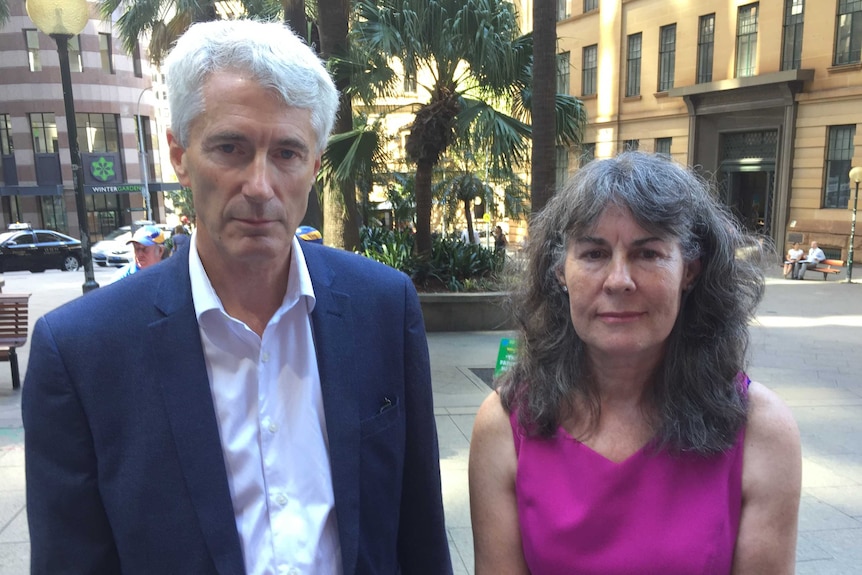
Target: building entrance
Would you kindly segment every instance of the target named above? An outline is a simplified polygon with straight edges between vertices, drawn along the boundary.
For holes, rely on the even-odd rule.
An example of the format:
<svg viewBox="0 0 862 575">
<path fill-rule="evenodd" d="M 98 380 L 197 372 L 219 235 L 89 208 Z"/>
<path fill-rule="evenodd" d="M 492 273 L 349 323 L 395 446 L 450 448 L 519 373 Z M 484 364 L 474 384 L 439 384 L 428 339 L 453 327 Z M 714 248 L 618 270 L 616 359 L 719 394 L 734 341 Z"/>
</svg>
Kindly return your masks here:
<svg viewBox="0 0 862 575">
<path fill-rule="evenodd" d="M 722 135 L 722 148 L 721 177 L 725 194 L 725 201 L 740 223 L 749 231 L 772 237 L 775 197 L 775 160 L 777 153 L 778 130 L 765 130 L 754 132 L 732 133 Z"/>
<path fill-rule="evenodd" d="M 758 169 L 762 167 L 757 165 L 758 171 L 726 171 L 727 193 L 726 201 L 733 213 L 741 224 L 749 231 L 765 235 L 771 235 L 772 203 L 774 184 L 774 170 Z"/>
</svg>

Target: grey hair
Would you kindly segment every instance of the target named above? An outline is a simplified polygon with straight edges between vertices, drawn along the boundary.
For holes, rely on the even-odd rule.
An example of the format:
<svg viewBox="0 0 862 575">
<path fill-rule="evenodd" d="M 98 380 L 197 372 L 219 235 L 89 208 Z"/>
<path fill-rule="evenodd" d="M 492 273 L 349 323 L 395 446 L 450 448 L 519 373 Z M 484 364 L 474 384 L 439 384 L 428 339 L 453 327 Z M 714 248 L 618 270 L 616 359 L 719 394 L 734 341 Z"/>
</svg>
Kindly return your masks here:
<svg viewBox="0 0 862 575">
<path fill-rule="evenodd" d="M 582 417 L 593 431 L 601 408 L 584 345 L 572 326 L 568 297 L 558 279 L 571 240 L 588 233 L 608 206 L 626 208 L 641 227 L 660 237 L 678 240 L 685 262 L 700 260 L 702 269 L 693 283 L 684 291 L 679 314 L 668 339 L 665 357 L 654 376 L 652 391 L 656 448 L 707 454 L 720 452 L 732 446 L 746 417 L 747 399 L 738 376 L 744 371 L 749 337 L 747 326 L 765 290 L 762 266 L 768 247 L 743 231 L 712 193 L 709 183 L 691 170 L 663 156 L 628 151 L 612 159 L 594 160 L 579 170 L 531 221 L 526 268 L 511 303 L 520 331 L 518 362 L 501 378 L 500 394 L 507 411 L 517 410 L 520 423 L 532 434 L 549 438 L 566 418 Z M 577 413 L 573 405 L 586 405 L 589 413 Z"/>
<path fill-rule="evenodd" d="M 223 20 L 193 24 L 179 39 L 165 61 L 168 91 L 172 120 L 172 132 L 183 147 L 188 147 L 190 123 L 204 111 L 203 86 L 211 73 L 227 70 L 237 70 L 248 74 L 263 86 L 275 90 L 287 106 L 311 110 L 311 123 L 317 138 L 318 153 L 324 150 L 335 120 L 338 103 L 338 92 L 323 63 L 304 41 L 282 23 L 250 20 Z"/>
</svg>

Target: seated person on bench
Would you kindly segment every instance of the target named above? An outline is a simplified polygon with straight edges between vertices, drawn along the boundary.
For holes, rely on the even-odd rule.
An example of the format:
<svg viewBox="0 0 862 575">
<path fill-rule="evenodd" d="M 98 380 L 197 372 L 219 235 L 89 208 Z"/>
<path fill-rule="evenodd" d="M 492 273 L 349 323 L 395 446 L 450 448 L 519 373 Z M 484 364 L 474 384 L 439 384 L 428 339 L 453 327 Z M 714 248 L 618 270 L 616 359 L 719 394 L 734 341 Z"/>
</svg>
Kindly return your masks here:
<svg viewBox="0 0 862 575">
<path fill-rule="evenodd" d="M 815 267 L 826 259 L 825 254 L 822 249 L 819 248 L 816 241 L 812 241 L 806 259 L 798 261 L 794 264 L 793 275 L 793 279 L 802 280 L 807 269 L 811 269 Z"/>
<path fill-rule="evenodd" d="M 802 259 L 804 252 L 799 246 L 799 242 L 794 242 L 791 249 L 787 252 L 784 264 L 783 274 L 785 278 L 792 272 L 795 263 Z"/>
</svg>

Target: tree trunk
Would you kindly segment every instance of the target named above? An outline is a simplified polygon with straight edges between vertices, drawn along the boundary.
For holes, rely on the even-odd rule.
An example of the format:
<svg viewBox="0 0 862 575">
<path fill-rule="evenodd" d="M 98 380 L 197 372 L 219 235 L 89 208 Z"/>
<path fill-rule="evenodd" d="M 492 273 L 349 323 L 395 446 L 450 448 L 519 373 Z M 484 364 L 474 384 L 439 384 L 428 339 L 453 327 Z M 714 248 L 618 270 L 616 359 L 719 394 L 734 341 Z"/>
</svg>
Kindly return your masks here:
<svg viewBox="0 0 862 575">
<path fill-rule="evenodd" d="M 356 201 L 356 187 L 353 181 L 339 185 L 337 189 L 327 189 L 324 198 L 325 205 L 324 212 L 325 239 L 328 244 L 353 251 L 359 244 L 359 228 Z M 324 59 L 335 55 L 346 56 L 348 45 L 349 0 L 318 0 L 318 14 L 321 52 Z M 351 130 L 353 126 L 352 106 L 349 98 L 344 95 L 346 85 L 337 85 L 341 95 L 337 120 L 334 129 L 334 133 L 343 133 Z"/>
<path fill-rule="evenodd" d="M 533 1 L 533 61 L 533 73 L 532 86 L 533 90 L 532 109 L 531 208 L 534 213 L 542 209 L 553 194 L 555 186 L 556 165 L 555 135 L 556 131 L 555 118 L 555 100 L 557 79 L 556 60 L 556 3 L 549 1 Z"/>
<path fill-rule="evenodd" d="M 472 201 L 469 199 L 464 199 L 464 204 L 465 216 L 467 227 L 467 233 L 468 243 L 474 243 L 474 230 L 472 214 Z"/>
<path fill-rule="evenodd" d="M 430 257 L 432 245 L 430 224 L 432 205 L 432 178 L 434 163 L 428 160 L 419 160 L 417 164 L 414 189 L 416 206 L 416 247 L 419 255 Z"/>
<path fill-rule="evenodd" d="M 305 0 L 281 0 L 284 12 L 284 22 L 289 25 L 296 34 L 305 39 L 308 44 L 311 45 L 308 29 L 308 25 L 305 8 Z"/>
</svg>

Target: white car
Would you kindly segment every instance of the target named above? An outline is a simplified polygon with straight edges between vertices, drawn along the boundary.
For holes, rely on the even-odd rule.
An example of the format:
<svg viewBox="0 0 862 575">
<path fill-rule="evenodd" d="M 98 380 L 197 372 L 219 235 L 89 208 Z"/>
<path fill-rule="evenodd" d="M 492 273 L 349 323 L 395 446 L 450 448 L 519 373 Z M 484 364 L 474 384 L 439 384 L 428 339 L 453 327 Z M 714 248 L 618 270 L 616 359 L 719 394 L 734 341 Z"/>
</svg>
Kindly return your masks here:
<svg viewBox="0 0 862 575">
<path fill-rule="evenodd" d="M 122 267 L 134 260 L 134 251 L 132 246 L 127 244 L 132 238 L 132 227 L 128 225 L 114 230 L 103 239 L 92 246 L 91 250 L 93 262 L 102 267 L 110 266 L 115 267 Z M 167 239 L 171 234 L 171 228 L 167 225 L 144 221 L 139 221 L 134 223 L 136 229 L 143 225 L 155 225 L 164 231 Z"/>
</svg>

